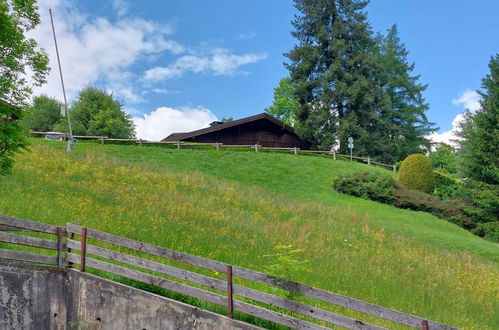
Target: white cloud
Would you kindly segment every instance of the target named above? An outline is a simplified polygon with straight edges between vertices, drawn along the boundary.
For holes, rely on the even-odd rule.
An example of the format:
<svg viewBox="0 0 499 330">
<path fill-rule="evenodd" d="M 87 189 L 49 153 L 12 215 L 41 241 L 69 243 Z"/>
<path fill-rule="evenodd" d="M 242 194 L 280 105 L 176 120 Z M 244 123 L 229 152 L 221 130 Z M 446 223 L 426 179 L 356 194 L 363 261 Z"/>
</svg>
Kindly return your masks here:
<svg viewBox="0 0 499 330">
<path fill-rule="evenodd" d="M 124 0 L 112 0 L 112 6 L 118 16 L 123 16 L 127 14 L 130 7 L 130 3 L 128 1 Z"/>
<path fill-rule="evenodd" d="M 161 107 L 152 112 L 141 117 L 134 117 L 133 119 L 136 129 L 137 137 L 143 139 L 153 141 L 158 141 L 163 139 L 172 133 L 181 132 L 186 132 L 207 127 L 211 122 L 217 120 L 216 116 L 208 109 L 201 106 L 193 108 L 185 108 L 177 109 L 166 107 Z"/>
<path fill-rule="evenodd" d="M 253 32 L 246 33 L 242 33 L 237 36 L 236 39 L 250 39 L 255 38 L 257 34 L 255 33 L 257 32 L 251 31 Z"/>
<path fill-rule="evenodd" d="M 166 67 L 155 67 L 146 71 L 143 78 L 147 81 L 159 81 L 167 79 L 176 78 L 182 76 L 185 72 L 200 73 L 210 73 L 216 75 L 231 75 L 245 73 L 237 70 L 242 66 L 247 64 L 254 63 L 267 58 L 267 53 L 237 55 L 232 53 L 227 49 L 216 48 L 211 50 L 206 55 L 185 55 L 179 58 L 173 63 Z"/>
<path fill-rule="evenodd" d="M 444 143 L 452 146 L 457 149 L 458 145 L 458 142 L 460 138 L 456 135 L 459 131 L 459 124 L 464 118 L 464 114 L 458 114 L 452 122 L 452 129 L 448 131 L 441 133 L 433 133 L 426 137 L 427 138 L 435 143 Z"/>
<path fill-rule="evenodd" d="M 456 148 L 459 146 L 458 142 L 460 139 L 457 134 L 460 130 L 459 123 L 463 121 L 464 115 L 461 113 L 454 118 L 452 122 L 452 129 L 441 133 L 433 133 L 426 137 L 436 143 L 445 143 L 450 145 Z M 452 103 L 456 106 L 464 106 L 463 112 L 467 109 L 472 112 L 476 112 L 480 107 L 480 95 L 474 90 L 467 89 L 457 98 L 452 99 Z"/>
<path fill-rule="evenodd" d="M 480 96 L 477 91 L 468 89 L 466 89 L 459 98 L 452 99 L 452 103 L 457 106 L 464 105 L 464 108 L 474 112 L 480 109 L 480 105 L 479 100 L 480 100 Z"/>
<path fill-rule="evenodd" d="M 114 90 L 116 95 L 122 97 L 129 102 L 141 102 L 136 89 L 141 87 L 133 84 L 138 79 L 118 80 L 112 76 L 126 75 L 131 76 L 130 67 L 141 58 L 166 51 L 176 54 L 183 52 L 183 47 L 173 40 L 167 39 L 167 35 L 171 33 L 171 29 L 165 25 L 161 25 L 151 21 L 140 19 L 119 18 L 114 23 L 103 17 L 89 18 L 68 2 L 56 0 L 48 0 L 39 3 L 42 23 L 29 35 L 39 42 L 40 47 L 45 48 L 50 57 L 50 64 L 52 68 L 47 84 L 35 90 L 35 94 L 44 93 L 62 99 L 58 68 L 48 11 L 49 7 L 53 8 L 54 21 L 65 83 L 69 99 L 73 98 L 79 90 L 87 85 L 100 81 L 105 88 Z"/>
<path fill-rule="evenodd" d="M 180 91 L 170 90 L 163 88 L 152 88 L 151 91 L 158 94 L 180 94 Z"/>
</svg>

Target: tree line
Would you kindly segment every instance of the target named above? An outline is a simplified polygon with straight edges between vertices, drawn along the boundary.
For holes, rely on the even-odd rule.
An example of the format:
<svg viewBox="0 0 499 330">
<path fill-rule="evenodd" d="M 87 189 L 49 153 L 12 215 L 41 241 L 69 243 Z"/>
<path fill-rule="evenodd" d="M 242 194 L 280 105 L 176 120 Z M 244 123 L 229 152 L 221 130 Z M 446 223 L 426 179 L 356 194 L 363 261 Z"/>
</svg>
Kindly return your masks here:
<svg viewBox="0 0 499 330">
<path fill-rule="evenodd" d="M 131 116 L 123 111 L 123 105 L 119 101 L 115 100 L 112 94 L 93 86 L 89 86 L 81 90 L 79 94 L 69 110 L 72 129 L 74 135 L 105 136 L 112 138 L 135 138 L 135 130 Z M 25 121 L 27 128 L 33 131 L 39 131 L 46 132 L 50 131 L 63 132 L 68 132 L 69 126 L 67 117 L 61 114 L 62 103 L 55 99 L 44 95 L 34 97 L 32 104 L 29 108 L 29 114 Z"/>
</svg>

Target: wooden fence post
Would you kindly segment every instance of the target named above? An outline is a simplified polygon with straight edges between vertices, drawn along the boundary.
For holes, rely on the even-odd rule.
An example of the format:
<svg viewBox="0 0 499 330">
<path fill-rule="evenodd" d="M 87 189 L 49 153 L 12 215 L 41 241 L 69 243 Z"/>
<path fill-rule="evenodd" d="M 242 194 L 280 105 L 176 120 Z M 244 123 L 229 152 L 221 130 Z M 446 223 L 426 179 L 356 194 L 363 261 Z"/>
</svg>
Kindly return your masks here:
<svg viewBox="0 0 499 330">
<path fill-rule="evenodd" d="M 216 145 L 216 150 L 219 151 L 220 147 L 220 143 L 217 142 Z"/>
<path fill-rule="evenodd" d="M 367 159 L 367 164 L 370 165 L 371 163 L 369 156 Z"/>
<path fill-rule="evenodd" d="M 69 262 L 68 263 L 65 259 L 65 262 L 67 262 L 67 267 L 70 268 L 72 268 L 73 264 L 73 262 Z M 74 240 L 74 238 L 75 234 L 73 233 L 72 232 L 69 236 L 69 239 Z M 71 253 L 72 250 L 69 248 L 67 248 L 66 251 L 67 252 L 65 256 L 66 259 L 67 257 L 67 253 Z M 77 225 L 79 223 L 76 221 L 77 220 L 73 221 L 73 224 Z"/>
<path fill-rule="evenodd" d="M 426 320 L 422 321 L 421 329 L 424 330 L 429 330 L 429 327 L 428 322 L 429 321 Z"/>
<path fill-rule="evenodd" d="M 85 272 L 86 252 L 86 244 L 87 232 L 87 228 L 82 228 L 81 233 L 81 255 L 80 268 L 81 272 Z"/>
<path fill-rule="evenodd" d="M 177 149 L 180 150 L 181 142 L 182 141 L 177 141 Z"/>
<path fill-rule="evenodd" d="M 139 146 L 142 146 L 143 145 L 142 140 L 143 139 L 139 139 Z"/>
<path fill-rule="evenodd" d="M 56 231 L 57 233 L 57 267 L 60 268 L 62 267 L 62 228 L 58 226 Z"/>
<path fill-rule="evenodd" d="M 104 142 L 104 137 L 99 137 L 100 142 L 103 146 Z"/>
<path fill-rule="evenodd" d="M 396 172 L 396 165 L 393 165 L 393 172 Z"/>
<path fill-rule="evenodd" d="M 336 152 L 337 151 L 333 150 L 333 159 L 336 160 Z"/>
<path fill-rule="evenodd" d="M 294 154 L 295 155 L 297 155 L 298 154 L 297 149 L 296 147 L 293 148 Z"/>
<path fill-rule="evenodd" d="M 255 144 L 255 152 L 258 152 L 258 144 Z"/>
<path fill-rule="evenodd" d="M 228 309 L 228 317 L 232 319 L 233 317 L 233 293 L 232 274 L 232 266 L 228 265 L 230 266 L 227 266 L 227 289 Z"/>
</svg>

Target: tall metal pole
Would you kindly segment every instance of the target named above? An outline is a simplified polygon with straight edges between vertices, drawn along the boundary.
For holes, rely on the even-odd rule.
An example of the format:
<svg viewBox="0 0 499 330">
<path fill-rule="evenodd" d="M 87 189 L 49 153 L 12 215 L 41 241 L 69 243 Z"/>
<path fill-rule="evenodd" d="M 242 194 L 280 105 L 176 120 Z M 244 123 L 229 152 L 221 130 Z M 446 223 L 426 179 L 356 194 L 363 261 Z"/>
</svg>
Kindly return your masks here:
<svg viewBox="0 0 499 330">
<path fill-rule="evenodd" d="M 69 128 L 69 137 L 67 141 L 67 152 L 71 152 L 71 146 L 73 142 L 72 139 L 72 130 L 69 111 L 67 101 L 64 83 L 62 71 L 60 61 L 56 36 L 55 31 L 51 9 L 49 9 L 49 12 L 50 16 L 53 35 L 55 45 L 58 64 L 63 93 L 65 110 L 67 116 Z"/>
</svg>

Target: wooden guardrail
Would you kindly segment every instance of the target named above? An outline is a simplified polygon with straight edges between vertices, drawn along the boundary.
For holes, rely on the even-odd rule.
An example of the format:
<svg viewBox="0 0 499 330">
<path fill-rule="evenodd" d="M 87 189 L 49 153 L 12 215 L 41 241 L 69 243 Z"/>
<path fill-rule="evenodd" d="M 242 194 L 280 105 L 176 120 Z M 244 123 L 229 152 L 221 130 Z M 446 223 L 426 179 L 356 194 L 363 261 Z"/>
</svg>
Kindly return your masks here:
<svg viewBox="0 0 499 330">
<path fill-rule="evenodd" d="M 0 249 L 0 259 L 7 259 L 52 265 L 63 267 L 63 255 L 65 248 L 65 244 L 63 241 L 63 237 L 66 233 L 63 227 L 54 226 L 49 224 L 41 223 L 0 215 L 0 242 L 4 242 L 8 243 L 57 251 L 57 256 L 51 256 L 7 249 Z M 37 232 L 55 235 L 57 240 L 53 240 L 9 233 L 7 231 L 15 232 L 16 231 L 27 232 L 25 231 Z"/>
<path fill-rule="evenodd" d="M 198 143 L 179 141 L 149 141 L 141 139 L 127 139 L 109 138 L 105 136 L 79 136 L 75 135 L 73 138 L 91 140 L 98 140 L 103 145 L 105 141 L 116 142 L 130 142 L 138 144 L 140 146 L 147 144 L 164 145 L 176 145 L 177 149 L 181 149 L 181 146 L 187 147 L 200 146 L 211 146 L 216 148 L 216 150 L 220 150 L 220 148 L 250 148 L 257 152 L 260 150 L 274 150 L 291 151 L 296 155 L 299 153 L 311 153 L 331 156 L 335 159 L 337 157 L 350 159 L 351 158 L 368 164 L 369 165 L 376 165 L 384 167 L 394 171 L 396 171 L 396 166 L 391 164 L 386 164 L 374 161 L 368 157 L 360 157 L 341 154 L 328 150 L 302 150 L 299 148 L 264 147 L 258 144 L 233 145 L 229 145 L 221 143 Z M 54 135 L 60 135 L 67 138 L 67 133 L 34 132 L 32 130 L 31 134 L 41 136 L 49 134 Z"/>
<path fill-rule="evenodd" d="M 321 289 L 276 277 L 248 269 L 164 248 L 80 226 L 76 224 L 67 224 L 64 228 L 36 222 L 0 215 L 0 225 L 6 227 L 58 235 L 56 241 L 0 231 L 0 242 L 29 246 L 57 251 L 57 257 L 18 251 L 11 249 L 0 249 L 0 259 L 8 259 L 64 267 L 70 263 L 78 265 L 81 272 L 85 272 L 89 268 L 121 276 L 179 293 L 218 305 L 227 306 L 228 314 L 231 318 L 234 310 L 289 327 L 303 329 L 325 329 L 335 325 L 351 329 L 384 329 L 383 327 L 332 312 L 327 310 L 251 288 L 249 285 L 235 284 L 233 278 L 240 278 L 269 286 L 360 312 L 383 319 L 420 329 L 445 330 L 458 329 L 453 327 L 419 317 L 330 292 Z M 165 262 L 172 261 L 199 267 L 226 275 L 224 280 L 114 250 L 109 245 L 132 250 L 159 258 Z M 99 242 L 106 243 L 106 248 L 89 243 Z"/>
</svg>

